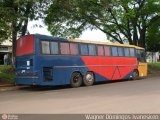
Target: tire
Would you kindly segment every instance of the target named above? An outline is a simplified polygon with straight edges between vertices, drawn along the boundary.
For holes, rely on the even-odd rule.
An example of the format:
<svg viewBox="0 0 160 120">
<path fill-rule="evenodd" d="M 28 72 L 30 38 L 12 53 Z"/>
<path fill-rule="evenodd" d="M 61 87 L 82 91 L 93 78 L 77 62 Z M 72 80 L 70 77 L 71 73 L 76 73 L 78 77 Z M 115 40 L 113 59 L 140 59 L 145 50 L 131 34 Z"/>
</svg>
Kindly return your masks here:
<svg viewBox="0 0 160 120">
<path fill-rule="evenodd" d="M 132 80 L 138 80 L 139 78 L 139 74 L 138 70 L 134 70 L 132 74 Z"/>
<path fill-rule="evenodd" d="M 74 73 L 72 73 L 71 80 L 71 87 L 76 88 L 76 87 L 80 87 L 82 84 L 82 77 L 80 73 L 76 72 Z"/>
<path fill-rule="evenodd" d="M 83 82 L 85 86 L 92 86 L 95 81 L 95 78 L 93 72 L 88 72 L 84 75 Z"/>
</svg>

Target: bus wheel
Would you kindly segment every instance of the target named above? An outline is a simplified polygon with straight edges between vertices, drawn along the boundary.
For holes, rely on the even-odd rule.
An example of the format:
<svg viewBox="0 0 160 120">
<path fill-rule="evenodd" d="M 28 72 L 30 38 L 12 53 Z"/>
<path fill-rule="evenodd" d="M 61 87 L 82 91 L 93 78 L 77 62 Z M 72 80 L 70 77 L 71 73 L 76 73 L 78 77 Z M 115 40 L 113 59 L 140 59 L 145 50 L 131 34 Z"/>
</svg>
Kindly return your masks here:
<svg viewBox="0 0 160 120">
<path fill-rule="evenodd" d="M 138 70 L 134 70 L 132 74 L 132 78 L 133 80 L 137 80 L 139 78 L 139 74 Z"/>
<path fill-rule="evenodd" d="M 71 87 L 75 87 L 74 88 L 78 87 L 82 85 L 82 77 L 80 73 L 76 72 L 74 73 L 72 73 L 71 82 Z"/>
<path fill-rule="evenodd" d="M 95 80 L 93 72 L 88 72 L 84 75 L 83 82 L 85 86 L 89 86 L 93 85 L 93 84 Z"/>
</svg>

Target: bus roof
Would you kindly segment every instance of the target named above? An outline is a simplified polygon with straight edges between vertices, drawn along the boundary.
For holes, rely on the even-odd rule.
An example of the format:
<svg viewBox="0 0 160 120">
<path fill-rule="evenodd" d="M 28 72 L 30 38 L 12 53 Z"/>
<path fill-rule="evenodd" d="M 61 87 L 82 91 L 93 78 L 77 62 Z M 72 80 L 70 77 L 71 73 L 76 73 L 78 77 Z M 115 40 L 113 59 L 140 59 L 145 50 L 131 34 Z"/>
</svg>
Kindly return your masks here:
<svg viewBox="0 0 160 120">
<path fill-rule="evenodd" d="M 133 45 L 123 44 L 114 43 L 108 42 L 95 41 L 87 40 L 73 39 L 68 39 L 68 41 L 75 42 L 86 43 L 99 44 L 105 45 L 118 46 L 129 47 L 133 47 L 137 49 L 144 49 L 144 48 Z"/>
</svg>

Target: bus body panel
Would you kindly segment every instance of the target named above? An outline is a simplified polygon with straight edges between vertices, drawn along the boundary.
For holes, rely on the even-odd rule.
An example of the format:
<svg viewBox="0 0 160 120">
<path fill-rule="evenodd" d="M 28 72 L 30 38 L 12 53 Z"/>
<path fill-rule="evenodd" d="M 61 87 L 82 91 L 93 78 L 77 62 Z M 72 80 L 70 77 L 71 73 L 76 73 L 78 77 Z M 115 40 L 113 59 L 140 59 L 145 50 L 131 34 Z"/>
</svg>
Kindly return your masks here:
<svg viewBox="0 0 160 120">
<path fill-rule="evenodd" d="M 135 58 L 130 58 L 114 57 L 88 57 L 83 56 L 82 58 L 85 63 L 86 67 L 87 65 L 90 71 L 93 71 L 101 75 L 110 80 L 116 80 L 121 79 L 126 77 L 128 73 L 132 72 L 135 69 L 137 69 L 137 59 Z"/>
<path fill-rule="evenodd" d="M 146 77 L 147 75 L 147 70 L 148 72 L 147 67 L 147 63 L 145 63 L 139 62 L 138 69 L 140 78 L 141 77 Z"/>
<path fill-rule="evenodd" d="M 86 71 L 90 71 L 94 72 L 96 81 L 98 82 L 98 81 L 117 80 L 130 78 L 130 76 L 133 70 L 138 68 L 137 67 L 136 65 L 132 65 L 132 63 L 134 64 L 136 63 L 136 59 L 134 58 L 126 58 L 127 61 L 130 61 L 130 64 L 126 65 L 124 60 L 122 63 L 122 58 L 117 58 L 115 61 L 115 58 L 111 58 L 113 59 L 107 57 L 101 59 L 104 59 L 99 61 L 103 62 L 101 63 L 96 62 L 92 63 L 86 61 L 90 59 L 97 61 L 100 59 L 99 57 L 87 57 L 69 56 L 64 58 L 63 56 L 54 56 L 56 57 L 50 56 L 39 56 L 37 60 L 37 64 L 40 65 L 35 69 L 39 69 L 39 73 L 40 75 L 39 77 L 40 85 L 61 85 L 70 84 L 70 79 L 73 72 L 79 72 L 83 75 L 84 75 L 88 72 Z M 50 68 L 51 66 L 52 70 L 53 76 L 51 80 L 45 80 L 44 75 L 43 68 Z M 118 61 L 121 61 L 119 65 L 108 65 L 113 62 L 113 61 L 118 63 Z M 105 61 L 106 62 L 102 61 L 105 60 Z"/>
<path fill-rule="evenodd" d="M 81 60 L 79 56 L 77 56 L 67 57 L 66 55 L 65 60 L 63 56 L 58 56 L 60 55 L 54 56 L 47 56 L 41 55 L 36 58 L 38 66 L 35 68 L 41 70 L 39 71 L 40 77 L 41 85 L 47 85 L 45 84 L 51 85 L 59 85 L 70 84 L 70 79 L 73 72 L 77 71 L 81 72 L 82 75 L 88 71 L 87 67 L 84 67 L 84 64 L 82 60 Z M 52 70 L 53 78 L 50 80 L 45 80 L 44 73 L 43 69 L 45 68 L 50 68 Z M 82 65 L 83 67 L 81 67 Z"/>
</svg>

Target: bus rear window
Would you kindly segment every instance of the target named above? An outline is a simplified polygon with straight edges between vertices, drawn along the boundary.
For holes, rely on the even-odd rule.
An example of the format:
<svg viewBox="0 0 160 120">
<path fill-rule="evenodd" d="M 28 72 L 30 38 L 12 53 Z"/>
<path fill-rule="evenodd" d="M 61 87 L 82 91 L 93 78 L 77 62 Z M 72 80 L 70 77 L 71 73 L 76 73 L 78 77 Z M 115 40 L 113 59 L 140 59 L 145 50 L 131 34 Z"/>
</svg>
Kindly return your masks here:
<svg viewBox="0 0 160 120">
<path fill-rule="evenodd" d="M 25 36 L 23 37 L 22 37 L 18 39 L 16 45 L 17 43 L 16 50 L 16 56 L 26 55 L 29 54 L 33 54 L 34 52 L 34 37 L 32 36 Z"/>
</svg>

